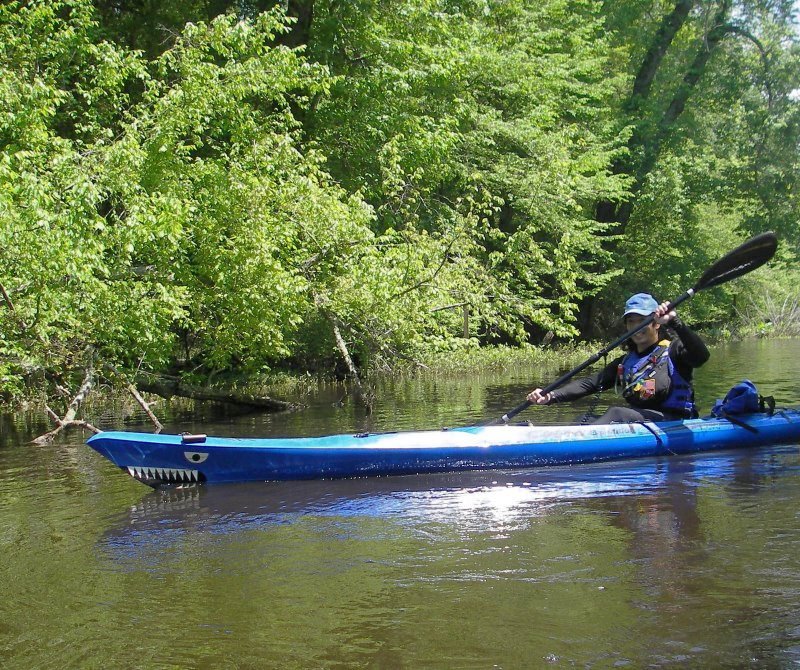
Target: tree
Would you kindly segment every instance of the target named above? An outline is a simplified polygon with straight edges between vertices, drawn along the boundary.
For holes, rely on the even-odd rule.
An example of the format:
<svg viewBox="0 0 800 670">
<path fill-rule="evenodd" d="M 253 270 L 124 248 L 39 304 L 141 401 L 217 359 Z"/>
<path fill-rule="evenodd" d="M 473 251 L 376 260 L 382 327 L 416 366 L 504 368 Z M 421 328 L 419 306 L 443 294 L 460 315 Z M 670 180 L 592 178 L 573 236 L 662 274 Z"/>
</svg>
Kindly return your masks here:
<svg viewBox="0 0 800 670">
<path fill-rule="evenodd" d="M 615 172 L 631 176 L 631 199 L 599 202 L 598 218 L 620 223 L 619 255 L 627 266 L 637 268 L 636 276 L 621 282 L 604 295 L 604 304 L 617 304 L 626 292 L 647 287 L 666 297 L 678 286 L 690 284 L 698 268 L 710 262 L 718 250 L 708 235 L 711 230 L 730 247 L 742 236 L 772 228 L 794 246 L 799 238 L 796 195 L 798 185 L 797 148 L 800 143 L 800 128 L 797 124 L 798 100 L 797 33 L 791 22 L 791 2 L 723 1 L 702 3 L 681 0 L 674 2 L 606 3 L 604 12 L 618 42 L 629 46 L 630 93 L 621 104 L 622 120 L 632 127 L 627 154 L 615 163 Z M 690 306 L 702 319 L 710 316 L 702 302 Z M 724 301 L 725 290 L 717 298 Z"/>
<path fill-rule="evenodd" d="M 285 26 L 280 14 L 262 14 L 251 23 L 224 16 L 209 24 L 189 25 L 171 48 L 147 69 L 137 55 L 97 39 L 90 4 L 79 1 L 6 6 L 0 18 L 3 37 L 3 96 L 9 110 L 2 124 L 0 271 L 4 309 L 13 316 L 0 324 L 4 353 L 52 372 L 80 365 L 77 353 L 90 346 L 107 361 L 129 368 L 141 366 L 161 369 L 179 360 L 178 337 L 184 346 L 183 356 L 208 371 L 235 365 L 257 369 L 291 354 L 297 329 L 314 299 L 307 270 L 323 249 L 344 263 L 336 251 L 370 241 L 370 209 L 338 188 L 320 168 L 321 158 L 313 151 L 298 151 L 298 124 L 291 113 L 328 85 L 324 69 L 304 63 L 296 52 L 274 45 L 274 36 Z"/>
</svg>

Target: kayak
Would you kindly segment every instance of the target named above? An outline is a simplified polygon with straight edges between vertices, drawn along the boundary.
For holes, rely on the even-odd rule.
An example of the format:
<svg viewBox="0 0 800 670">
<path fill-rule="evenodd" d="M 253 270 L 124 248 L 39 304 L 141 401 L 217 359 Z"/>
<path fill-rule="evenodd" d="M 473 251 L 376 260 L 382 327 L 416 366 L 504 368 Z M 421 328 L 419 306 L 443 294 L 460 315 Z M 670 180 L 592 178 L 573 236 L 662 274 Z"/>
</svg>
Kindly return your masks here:
<svg viewBox="0 0 800 670">
<path fill-rule="evenodd" d="M 800 442 L 800 410 L 782 408 L 772 414 L 759 413 L 727 418 L 708 417 L 681 421 L 626 423 L 603 425 L 513 425 L 464 427 L 451 429 L 295 438 L 230 438 L 201 435 L 176 435 L 113 431 L 97 433 L 88 440 L 88 445 L 137 480 L 153 487 L 181 484 L 363 477 L 491 469 L 532 468 L 586 463 L 643 457 L 657 457 L 725 449 Z"/>
</svg>

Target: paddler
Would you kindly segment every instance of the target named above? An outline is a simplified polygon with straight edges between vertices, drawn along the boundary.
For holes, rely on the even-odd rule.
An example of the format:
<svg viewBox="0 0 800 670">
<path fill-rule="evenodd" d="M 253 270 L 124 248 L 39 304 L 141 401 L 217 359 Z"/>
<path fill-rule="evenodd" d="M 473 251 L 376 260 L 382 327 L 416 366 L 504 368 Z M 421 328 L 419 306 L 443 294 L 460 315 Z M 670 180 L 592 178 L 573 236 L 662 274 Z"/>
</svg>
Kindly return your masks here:
<svg viewBox="0 0 800 670">
<path fill-rule="evenodd" d="M 655 317 L 651 323 L 627 340 L 629 351 L 608 364 L 595 375 L 572 381 L 545 395 L 540 387 L 528 394 L 527 398 L 530 402 L 541 405 L 569 401 L 612 388 L 628 402 L 628 406 L 613 406 L 591 423 L 604 424 L 619 422 L 660 421 L 677 419 L 696 418 L 698 414 L 694 401 L 694 391 L 692 385 L 693 370 L 706 362 L 710 355 L 704 341 L 679 319 L 674 309 L 670 309 L 667 302 L 659 304 L 653 296 L 647 293 L 637 293 L 629 298 L 625 305 L 623 320 L 626 330 L 633 330 L 653 313 Z M 675 334 L 673 340 L 668 339 L 661 333 L 663 325 Z"/>
</svg>

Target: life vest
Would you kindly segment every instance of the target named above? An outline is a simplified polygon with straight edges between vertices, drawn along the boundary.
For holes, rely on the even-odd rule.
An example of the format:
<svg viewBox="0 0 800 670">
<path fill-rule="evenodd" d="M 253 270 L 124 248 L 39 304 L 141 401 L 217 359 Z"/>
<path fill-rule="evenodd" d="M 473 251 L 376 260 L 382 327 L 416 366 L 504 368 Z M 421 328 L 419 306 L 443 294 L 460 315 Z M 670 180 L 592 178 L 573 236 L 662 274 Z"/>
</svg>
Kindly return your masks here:
<svg viewBox="0 0 800 670">
<path fill-rule="evenodd" d="M 666 411 L 688 418 L 697 416 L 692 386 L 677 370 L 669 355 L 670 340 L 658 341 L 656 348 L 643 355 L 633 351 L 626 355 L 618 367 L 616 388 L 629 403 L 636 407 Z"/>
</svg>

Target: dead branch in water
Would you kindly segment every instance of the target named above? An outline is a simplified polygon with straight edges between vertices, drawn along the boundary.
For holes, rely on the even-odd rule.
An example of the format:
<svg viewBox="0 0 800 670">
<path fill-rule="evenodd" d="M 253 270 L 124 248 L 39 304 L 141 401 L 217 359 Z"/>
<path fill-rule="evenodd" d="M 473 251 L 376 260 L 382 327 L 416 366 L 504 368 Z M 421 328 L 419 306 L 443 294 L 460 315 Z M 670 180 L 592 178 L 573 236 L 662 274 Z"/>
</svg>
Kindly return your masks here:
<svg viewBox="0 0 800 670">
<path fill-rule="evenodd" d="M 49 417 L 56 423 L 56 427 L 52 430 L 38 437 L 31 441 L 32 444 L 44 445 L 50 444 L 59 433 L 65 429 L 73 426 L 85 429 L 95 433 L 103 432 L 88 422 L 76 418 L 80 406 L 88 395 L 92 388 L 94 376 L 93 364 L 91 361 L 87 368 L 83 382 L 77 393 L 70 403 L 64 416 L 60 417 L 49 407 L 45 407 Z"/>
<path fill-rule="evenodd" d="M 345 362 L 352 377 L 358 396 L 366 408 L 367 414 L 371 414 L 373 408 L 374 400 L 373 394 L 365 392 L 359 375 L 340 330 L 340 323 L 336 316 L 329 314 L 329 318 L 331 323 L 336 344 Z"/>
<path fill-rule="evenodd" d="M 151 409 L 149 404 L 140 394 L 136 388 L 132 383 L 128 383 L 126 387 L 128 391 L 140 405 L 156 428 L 155 433 L 160 433 L 163 429 L 163 425 Z"/>
<path fill-rule="evenodd" d="M 131 382 L 111 364 L 106 363 L 104 367 L 115 375 L 118 379 L 122 380 L 123 384 L 132 397 L 133 397 L 145 412 L 155 427 L 155 433 L 158 434 L 163 430 L 163 426 L 151 408 L 149 403 L 142 397 L 135 385 Z"/>
</svg>

